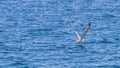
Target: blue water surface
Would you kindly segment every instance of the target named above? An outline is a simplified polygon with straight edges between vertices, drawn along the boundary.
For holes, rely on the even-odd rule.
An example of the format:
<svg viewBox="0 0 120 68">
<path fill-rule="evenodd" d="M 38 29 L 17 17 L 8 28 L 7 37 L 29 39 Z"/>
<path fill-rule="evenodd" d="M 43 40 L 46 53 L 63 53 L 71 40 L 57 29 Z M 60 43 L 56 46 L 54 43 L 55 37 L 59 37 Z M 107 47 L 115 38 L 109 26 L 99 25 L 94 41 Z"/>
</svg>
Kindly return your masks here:
<svg viewBox="0 0 120 68">
<path fill-rule="evenodd" d="M 0 0 L 0 68 L 120 68 L 120 0 Z M 71 23 L 80 34 L 81 35 L 83 31 L 83 30 L 88 23 L 91 22 L 91 27 L 85 38 L 85 41 L 82 43 L 77 43 L 75 42 L 77 38 L 67 23 L 69 21 L 71 21 Z"/>
</svg>

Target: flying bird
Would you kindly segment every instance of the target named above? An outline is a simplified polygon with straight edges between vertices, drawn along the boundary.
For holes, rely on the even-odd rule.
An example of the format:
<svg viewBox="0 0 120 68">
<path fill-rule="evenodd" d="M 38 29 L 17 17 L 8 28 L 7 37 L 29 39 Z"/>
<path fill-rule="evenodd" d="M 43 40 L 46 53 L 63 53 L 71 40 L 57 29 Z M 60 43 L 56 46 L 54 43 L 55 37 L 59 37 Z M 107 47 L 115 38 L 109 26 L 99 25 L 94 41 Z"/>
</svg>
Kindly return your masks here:
<svg viewBox="0 0 120 68">
<path fill-rule="evenodd" d="M 68 24 L 69 24 L 71 28 L 74 32 L 77 37 L 77 41 L 75 42 L 83 42 L 86 34 L 90 28 L 91 24 L 92 23 L 88 23 L 88 24 L 85 28 L 83 33 L 81 37 L 79 34 L 74 28 L 69 21 Z"/>
</svg>

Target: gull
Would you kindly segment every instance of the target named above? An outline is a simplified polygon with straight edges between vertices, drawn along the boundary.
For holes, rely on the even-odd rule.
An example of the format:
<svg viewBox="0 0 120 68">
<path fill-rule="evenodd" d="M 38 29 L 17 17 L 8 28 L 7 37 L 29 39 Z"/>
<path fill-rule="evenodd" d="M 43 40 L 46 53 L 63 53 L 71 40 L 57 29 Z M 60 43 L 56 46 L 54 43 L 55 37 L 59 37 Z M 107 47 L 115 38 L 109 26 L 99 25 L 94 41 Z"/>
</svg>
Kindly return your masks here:
<svg viewBox="0 0 120 68">
<path fill-rule="evenodd" d="M 68 24 L 69 24 L 71 28 L 74 32 L 77 37 L 77 41 L 75 42 L 83 42 L 86 34 L 90 28 L 91 24 L 92 23 L 88 23 L 84 30 L 81 37 L 79 34 L 74 28 L 69 21 Z"/>
</svg>

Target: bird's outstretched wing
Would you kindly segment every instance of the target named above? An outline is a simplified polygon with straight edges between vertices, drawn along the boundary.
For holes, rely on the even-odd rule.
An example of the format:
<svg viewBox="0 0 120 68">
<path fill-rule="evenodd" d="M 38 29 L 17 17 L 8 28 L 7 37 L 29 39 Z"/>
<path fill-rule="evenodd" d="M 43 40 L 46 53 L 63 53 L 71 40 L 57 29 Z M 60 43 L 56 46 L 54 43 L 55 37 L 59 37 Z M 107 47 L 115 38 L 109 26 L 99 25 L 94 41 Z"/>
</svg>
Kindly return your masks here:
<svg viewBox="0 0 120 68">
<path fill-rule="evenodd" d="M 77 41 L 75 42 L 80 42 L 81 40 L 81 38 L 79 34 L 74 28 L 69 21 L 68 23 L 70 26 L 72 30 L 73 30 L 77 37 Z"/>
<path fill-rule="evenodd" d="M 90 28 L 91 24 L 92 23 L 88 23 L 88 24 L 85 28 L 81 38 L 81 40 L 83 40 L 86 34 Z"/>
</svg>

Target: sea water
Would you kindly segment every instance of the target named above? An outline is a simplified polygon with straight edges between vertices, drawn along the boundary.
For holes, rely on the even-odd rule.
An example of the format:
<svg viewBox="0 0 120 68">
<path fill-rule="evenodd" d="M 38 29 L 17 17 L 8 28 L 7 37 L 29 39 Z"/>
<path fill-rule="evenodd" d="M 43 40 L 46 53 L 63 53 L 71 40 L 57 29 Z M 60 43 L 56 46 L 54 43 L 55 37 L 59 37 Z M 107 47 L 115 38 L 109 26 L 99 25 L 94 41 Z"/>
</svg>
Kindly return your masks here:
<svg viewBox="0 0 120 68">
<path fill-rule="evenodd" d="M 120 68 L 120 0 L 0 0 L 0 68 Z M 69 20 L 74 27 L 80 34 L 81 35 L 84 30 L 85 26 L 90 22 L 91 22 L 91 27 L 85 37 L 85 41 L 82 43 L 77 43 L 75 42 L 77 39 L 74 33 L 71 29 L 67 23 Z"/>
</svg>

